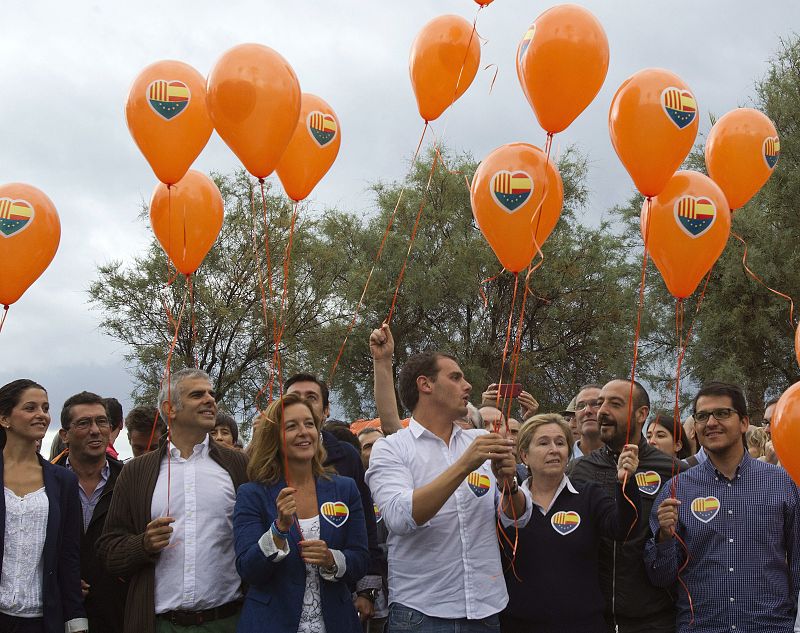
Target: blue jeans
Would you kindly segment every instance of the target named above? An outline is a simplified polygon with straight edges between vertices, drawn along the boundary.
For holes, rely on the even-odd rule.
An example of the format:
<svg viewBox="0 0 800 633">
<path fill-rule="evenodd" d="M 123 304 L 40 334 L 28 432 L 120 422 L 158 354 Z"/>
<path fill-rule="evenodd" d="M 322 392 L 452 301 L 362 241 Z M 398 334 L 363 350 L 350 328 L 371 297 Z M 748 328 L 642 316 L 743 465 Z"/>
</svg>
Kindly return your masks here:
<svg viewBox="0 0 800 633">
<path fill-rule="evenodd" d="M 402 633 L 410 631 L 417 633 L 491 633 L 500 631 L 499 619 L 497 614 L 478 620 L 472 620 L 464 618 L 456 619 L 451 619 L 432 617 L 398 603 L 392 603 L 389 608 L 389 614 L 387 622 L 387 633 Z"/>
</svg>

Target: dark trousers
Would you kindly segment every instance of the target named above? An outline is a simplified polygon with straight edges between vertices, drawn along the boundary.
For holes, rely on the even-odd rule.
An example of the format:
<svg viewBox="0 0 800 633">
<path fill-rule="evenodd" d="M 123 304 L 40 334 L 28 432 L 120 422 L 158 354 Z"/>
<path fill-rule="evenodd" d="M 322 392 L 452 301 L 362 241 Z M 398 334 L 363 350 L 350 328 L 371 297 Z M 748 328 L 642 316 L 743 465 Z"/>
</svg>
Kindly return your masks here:
<svg viewBox="0 0 800 633">
<path fill-rule="evenodd" d="M 609 633 L 675 633 L 676 629 L 676 621 L 674 611 L 670 610 L 662 613 L 654 614 L 648 618 L 642 619 L 629 619 L 617 617 L 615 621 L 606 616 Z"/>
<path fill-rule="evenodd" d="M 24 618 L 12 616 L 0 613 L 0 630 L 3 633 L 43 633 L 44 629 L 44 622 L 43 618 Z"/>
</svg>

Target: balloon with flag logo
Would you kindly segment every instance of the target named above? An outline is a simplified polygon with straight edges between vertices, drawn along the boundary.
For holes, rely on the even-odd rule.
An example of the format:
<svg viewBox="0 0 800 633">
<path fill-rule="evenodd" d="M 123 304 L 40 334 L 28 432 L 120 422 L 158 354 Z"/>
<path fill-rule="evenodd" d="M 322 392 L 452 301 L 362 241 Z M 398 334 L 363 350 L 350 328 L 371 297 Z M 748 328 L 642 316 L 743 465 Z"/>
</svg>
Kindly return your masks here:
<svg viewBox="0 0 800 633">
<path fill-rule="evenodd" d="M 549 8 L 537 18 L 526 33 L 517 50 L 517 66 L 523 91 L 541 127 L 551 135 L 565 130 L 585 109 L 594 99 L 605 81 L 609 63 L 609 49 L 607 36 L 599 20 L 585 8 L 570 3 Z"/>
<path fill-rule="evenodd" d="M 151 226 L 159 242 L 178 271 L 186 275 L 194 273 L 200 265 L 217 238 L 223 224 L 223 202 L 221 194 L 214 181 L 201 172 L 190 170 L 183 179 L 169 188 L 162 184 L 157 185 L 151 198 L 150 211 Z"/>
<path fill-rule="evenodd" d="M 614 95 L 609 113 L 609 130 L 614 149 L 642 195 L 649 198 L 658 195 L 686 158 L 694 143 L 698 129 L 698 107 L 693 93 L 681 78 L 668 70 L 651 68 L 639 71 L 626 80 Z"/>
<path fill-rule="evenodd" d="M 558 222 L 563 204 L 563 184 L 559 173 L 552 161 L 537 147 L 524 143 L 513 143 L 496 148 L 480 164 L 474 175 L 470 191 L 472 212 L 480 229 L 505 269 L 517 273 L 529 266 L 537 250 L 537 243 L 540 249 Z"/>
<path fill-rule="evenodd" d="M 411 81 L 421 117 L 427 122 L 435 120 L 469 88 L 477 72 L 481 55 L 479 37 L 472 25 L 463 18 L 455 15 L 443 15 L 433 19 L 426 24 L 419 33 L 412 44 L 409 63 Z"/>
<path fill-rule="evenodd" d="M 729 237 L 731 225 L 730 212 L 726 198 L 717 184 L 705 175 L 694 171 L 679 171 L 670 180 L 661 193 L 642 206 L 641 228 L 645 243 L 671 294 L 681 300 L 691 295 L 722 253 Z"/>
<path fill-rule="evenodd" d="M 774 447 L 781 465 L 798 485 L 800 485 L 800 383 L 795 383 L 784 392 L 775 407 L 770 425 L 770 432 Z"/>
<path fill-rule="evenodd" d="M 266 178 L 274 171 L 296 128 L 301 105 L 301 93 L 297 76 L 287 60 L 271 48 L 258 44 L 243 44 L 231 48 L 220 57 L 208 77 L 207 86 L 208 109 L 215 128 L 221 137 L 252 175 L 260 179 Z"/>
<path fill-rule="evenodd" d="M 23 183 L 11 183 L 0 186 L 0 270 L 4 271 L 0 277 L 0 304 L 6 307 L 16 302 L 29 287 L 38 279 L 54 258 L 60 242 L 61 229 L 59 217 L 53 203 L 47 195 L 37 188 Z"/>
<path fill-rule="evenodd" d="M 773 123 L 764 113 L 751 108 L 739 108 L 723 115 L 713 126 L 707 138 L 705 146 L 705 159 L 710 177 L 721 187 L 727 198 L 732 210 L 740 209 L 756 194 L 772 175 L 780 154 L 780 141 Z"/>
<path fill-rule="evenodd" d="M 138 75 L 130 89 L 126 105 L 126 118 L 129 130 L 137 146 L 145 157 L 159 180 L 168 185 L 175 184 L 183 177 L 209 140 L 213 127 L 207 110 L 205 80 L 194 68 L 180 61 L 165 60 L 157 62 L 147 67 Z"/>
<path fill-rule="evenodd" d="M 308 93 L 303 93 L 301 110 L 295 131 L 276 168 L 276 172 L 289 198 L 298 201 L 305 199 L 332 166 L 338 154 L 341 142 L 341 133 L 339 120 L 331 106 L 318 96 Z"/>
</svg>

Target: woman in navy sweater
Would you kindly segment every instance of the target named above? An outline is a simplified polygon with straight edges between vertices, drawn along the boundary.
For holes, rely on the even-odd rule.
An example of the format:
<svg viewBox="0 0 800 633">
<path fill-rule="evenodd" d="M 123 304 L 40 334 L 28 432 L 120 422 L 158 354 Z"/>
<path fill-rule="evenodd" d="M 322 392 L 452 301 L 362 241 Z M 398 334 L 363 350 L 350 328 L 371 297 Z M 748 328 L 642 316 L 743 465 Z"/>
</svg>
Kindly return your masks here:
<svg viewBox="0 0 800 633">
<path fill-rule="evenodd" d="M 369 556 L 365 521 L 360 494 L 353 479 L 335 475 L 324 467 L 325 453 L 320 436 L 320 423 L 308 402 L 296 393 L 289 393 L 269 406 L 253 441 L 248 470 L 251 482 L 239 487 L 233 518 L 237 570 L 248 587 L 237 633 L 309 633 L 323 631 L 330 633 L 361 633 L 361 626 L 351 598 L 351 586 L 366 573 Z"/>
<path fill-rule="evenodd" d="M 564 472 L 572 451 L 573 439 L 568 425 L 559 414 L 542 414 L 529 419 L 520 430 L 518 437 L 519 454 L 531 475 L 522 485 L 529 487 L 534 507 L 530 522 L 515 535 L 513 527 L 506 528 L 502 542 L 507 558 L 513 557 L 508 542 L 518 539 L 513 568 L 509 566 L 505 574 L 509 597 L 508 607 L 500 615 L 502 633 L 607 633 L 607 627 L 603 614 L 605 606 L 599 583 L 597 554 L 600 536 L 623 540 L 636 524 L 639 511 L 639 495 L 634 475 L 638 466 L 638 447 L 634 444 L 625 445 L 618 462 L 618 487 L 615 501 L 594 483 L 573 484 Z M 623 492 L 622 483 L 627 475 L 627 483 Z"/>
<path fill-rule="evenodd" d="M 31 380 L 19 379 L 0 387 L 0 474 L 4 490 L 0 502 L 0 625 L 0 631 L 18 633 L 78 633 L 89 629 L 81 595 L 80 562 L 81 510 L 76 476 L 65 468 L 54 466 L 41 458 L 37 451 L 37 442 L 44 437 L 50 422 L 48 397 L 43 387 Z"/>
</svg>

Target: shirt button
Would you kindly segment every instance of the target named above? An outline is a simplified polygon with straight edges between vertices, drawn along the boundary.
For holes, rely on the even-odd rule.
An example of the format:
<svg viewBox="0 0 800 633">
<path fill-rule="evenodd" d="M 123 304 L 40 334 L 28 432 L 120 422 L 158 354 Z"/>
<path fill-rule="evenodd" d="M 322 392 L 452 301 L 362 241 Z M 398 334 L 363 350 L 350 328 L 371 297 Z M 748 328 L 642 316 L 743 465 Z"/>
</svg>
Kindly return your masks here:
<svg viewBox="0 0 800 633">
<path fill-rule="evenodd" d="M 728 510 L 728 514 L 731 515 L 733 514 L 733 511 L 732 510 Z"/>
<path fill-rule="evenodd" d="M 731 487 L 732 484 L 730 482 L 726 484 L 728 485 L 726 486 Z"/>
<path fill-rule="evenodd" d="M 734 570 L 734 569 L 732 566 L 730 569 L 729 567 L 729 572 L 733 572 Z"/>
<path fill-rule="evenodd" d="M 734 602 L 734 598 L 732 597 L 730 597 L 730 602 Z"/>
<path fill-rule="evenodd" d="M 729 539 L 729 543 L 733 543 L 734 541 L 734 539 L 730 538 Z"/>
</svg>

